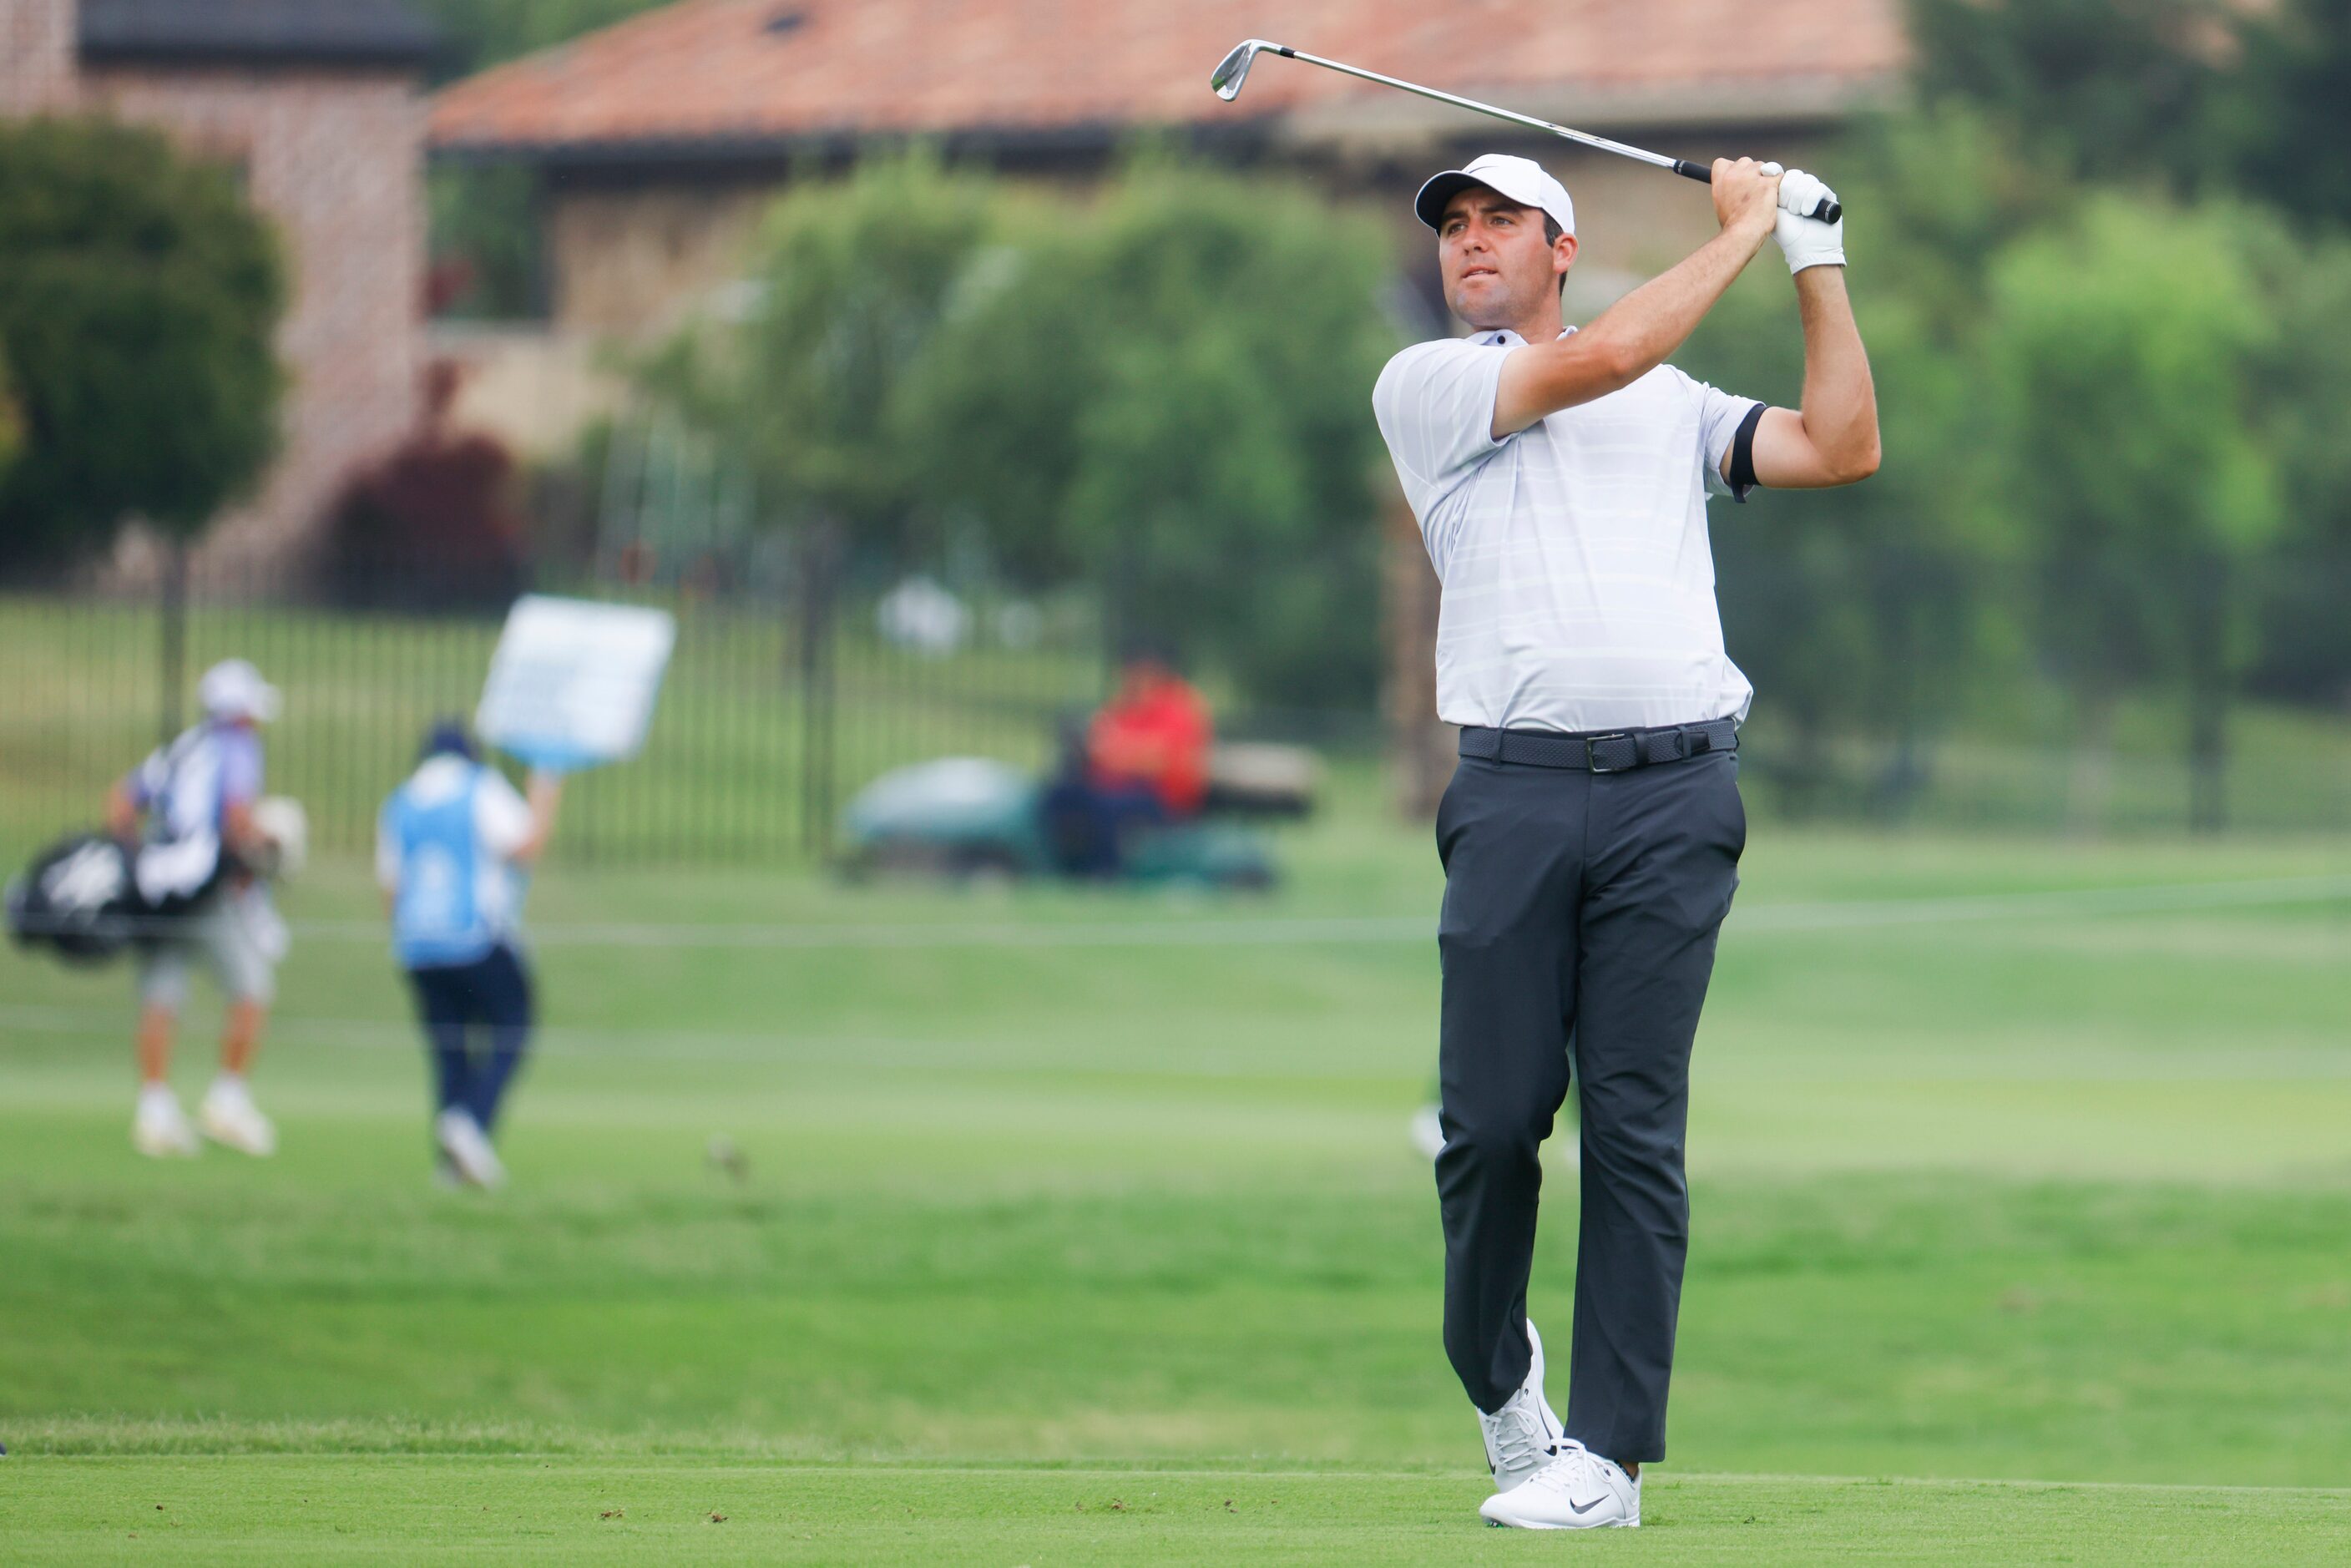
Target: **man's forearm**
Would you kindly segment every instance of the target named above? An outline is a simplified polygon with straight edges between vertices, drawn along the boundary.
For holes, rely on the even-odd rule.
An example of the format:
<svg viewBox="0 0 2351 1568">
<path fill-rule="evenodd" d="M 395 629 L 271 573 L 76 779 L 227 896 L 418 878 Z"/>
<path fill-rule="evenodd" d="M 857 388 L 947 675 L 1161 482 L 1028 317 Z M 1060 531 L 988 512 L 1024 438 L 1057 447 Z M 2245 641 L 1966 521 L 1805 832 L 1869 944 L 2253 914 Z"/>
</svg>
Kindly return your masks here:
<svg viewBox="0 0 2351 1568">
<path fill-rule="evenodd" d="M 1768 232 L 1728 228 L 1674 267 L 1624 297 L 1582 330 L 1555 342 L 1520 350 L 1506 366 L 1499 387 L 1493 433 L 1499 438 L 1524 428 L 1550 413 L 1599 398 L 1630 384 L 1656 367 L 1679 347 L 1756 253 Z"/>
<path fill-rule="evenodd" d="M 228 849 L 241 857 L 253 858 L 263 852 L 268 841 L 254 823 L 250 803 L 240 803 L 228 806 L 222 815 L 223 841 Z"/>
<path fill-rule="evenodd" d="M 1822 458 L 1840 479 L 1865 478 L 1879 464 L 1880 443 L 1873 377 L 1846 291 L 1843 267 L 1819 265 L 1794 275 L 1802 320 L 1805 359 L 1801 413 L 1806 434 Z"/>
<path fill-rule="evenodd" d="M 531 824 L 528 835 L 508 858 L 521 864 L 533 864 L 544 851 L 552 832 L 559 808 L 563 790 L 563 775 L 534 768 L 528 782 L 528 803 Z"/>
<path fill-rule="evenodd" d="M 1595 351 L 1624 371 L 1624 385 L 1656 368 L 1678 349 L 1752 258 L 1768 235 L 1757 235 L 1727 229 L 1680 263 L 1622 298 L 1593 321 L 1579 337 L 1588 336 Z"/>
</svg>

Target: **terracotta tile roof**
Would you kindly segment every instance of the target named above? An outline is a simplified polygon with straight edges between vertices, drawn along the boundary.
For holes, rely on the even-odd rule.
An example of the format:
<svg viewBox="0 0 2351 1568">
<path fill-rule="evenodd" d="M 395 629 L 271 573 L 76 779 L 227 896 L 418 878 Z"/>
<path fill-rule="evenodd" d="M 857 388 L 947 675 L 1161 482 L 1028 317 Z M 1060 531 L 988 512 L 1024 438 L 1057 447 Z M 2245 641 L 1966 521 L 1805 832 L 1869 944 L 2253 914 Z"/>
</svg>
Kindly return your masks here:
<svg viewBox="0 0 2351 1568">
<path fill-rule="evenodd" d="M 1374 112 L 1388 119 L 1418 100 L 1277 57 L 1260 57 L 1238 102 L 1220 102 L 1206 86 L 1210 68 L 1243 37 L 1259 36 L 1476 97 L 1483 91 L 1539 113 L 1585 106 L 1585 124 L 1774 102 L 1782 113 L 1834 113 L 1901 68 L 1900 0 L 681 0 L 610 28 L 452 85 L 434 101 L 431 139 L 443 152 L 615 149 L 645 144 L 770 143 L 909 132 L 1096 136 L 1140 124 L 1186 126 Z"/>
</svg>

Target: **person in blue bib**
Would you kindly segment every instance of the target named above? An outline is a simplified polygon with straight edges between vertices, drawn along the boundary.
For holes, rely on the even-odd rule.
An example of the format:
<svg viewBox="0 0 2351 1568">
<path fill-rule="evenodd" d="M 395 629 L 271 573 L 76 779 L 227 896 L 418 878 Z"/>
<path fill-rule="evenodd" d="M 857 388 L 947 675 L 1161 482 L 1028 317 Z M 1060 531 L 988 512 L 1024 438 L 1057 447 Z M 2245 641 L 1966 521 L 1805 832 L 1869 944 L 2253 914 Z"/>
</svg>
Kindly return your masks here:
<svg viewBox="0 0 2351 1568">
<path fill-rule="evenodd" d="M 519 947 L 519 923 L 528 872 L 546 846 L 560 800 L 560 776 L 535 770 L 527 800 L 497 770 L 483 763 L 463 725 L 444 720 L 429 730 L 416 770 L 388 799 L 378 820 L 377 873 L 391 914 L 394 956 L 411 983 L 432 1056 L 436 1082 L 434 1137 L 444 1178 L 485 1188 L 501 1185 L 505 1172 L 491 1140 L 503 1096 L 523 1058 L 533 1021 L 532 977 Z"/>
</svg>

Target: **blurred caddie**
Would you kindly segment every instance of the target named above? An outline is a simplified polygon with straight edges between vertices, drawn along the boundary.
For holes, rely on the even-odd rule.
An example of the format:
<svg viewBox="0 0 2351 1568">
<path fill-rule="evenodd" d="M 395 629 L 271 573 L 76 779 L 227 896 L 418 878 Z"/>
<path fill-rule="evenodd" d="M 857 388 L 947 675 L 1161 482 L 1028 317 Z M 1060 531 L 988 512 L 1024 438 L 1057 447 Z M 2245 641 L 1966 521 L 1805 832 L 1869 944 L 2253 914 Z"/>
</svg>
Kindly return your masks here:
<svg viewBox="0 0 2351 1568">
<path fill-rule="evenodd" d="M 141 904 L 179 912 L 141 933 L 138 945 L 141 1009 L 136 1048 L 141 1084 L 132 1128 L 133 1146 L 152 1157 L 197 1153 L 197 1132 L 247 1155 L 268 1155 L 276 1149 L 276 1129 L 252 1100 L 246 1082 L 274 992 L 274 969 L 287 950 L 287 933 L 257 873 L 273 866 L 281 850 L 261 812 L 265 755 L 258 727 L 277 716 L 280 696 L 245 659 L 229 659 L 209 668 L 198 684 L 202 720 L 149 758 L 112 789 L 108 804 L 109 831 L 135 848 L 131 858 Z M 190 966 L 199 961 L 212 971 L 226 999 L 219 1069 L 192 1126 L 168 1081 L 177 1019 L 188 996 Z"/>
<path fill-rule="evenodd" d="M 532 980 L 517 942 L 528 872 L 546 845 L 559 802 L 560 777 L 534 771 L 528 800 L 496 769 L 483 763 L 463 725 L 444 720 L 428 732 L 416 771 L 390 796 L 379 818 L 376 872 L 392 917 L 394 955 L 410 981 L 430 1050 L 436 1085 L 434 1137 L 444 1178 L 486 1188 L 501 1184 L 505 1171 L 491 1142 L 503 1096 L 524 1056 L 533 1021 Z"/>
</svg>

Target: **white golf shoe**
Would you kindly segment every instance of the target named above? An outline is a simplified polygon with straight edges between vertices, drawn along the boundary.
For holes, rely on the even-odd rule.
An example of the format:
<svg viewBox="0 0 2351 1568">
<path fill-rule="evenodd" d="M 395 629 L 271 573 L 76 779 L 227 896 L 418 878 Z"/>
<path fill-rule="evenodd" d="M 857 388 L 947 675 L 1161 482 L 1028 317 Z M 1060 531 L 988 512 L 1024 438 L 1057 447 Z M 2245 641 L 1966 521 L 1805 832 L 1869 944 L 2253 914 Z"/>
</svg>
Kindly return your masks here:
<svg viewBox="0 0 2351 1568">
<path fill-rule="evenodd" d="M 131 1142 L 138 1154 L 154 1158 L 193 1156 L 200 1153 L 200 1139 L 170 1088 L 155 1084 L 141 1090 L 131 1131 Z"/>
<path fill-rule="evenodd" d="M 483 1130 L 466 1110 L 453 1108 L 440 1113 L 434 1127 L 437 1145 L 463 1182 L 489 1190 L 501 1186 L 506 1178 L 502 1164 Z"/>
<path fill-rule="evenodd" d="M 1480 1515 L 1494 1525 L 1527 1529 L 1633 1528 L 1640 1525 L 1640 1483 L 1619 1466 L 1567 1439 L 1553 1458 L 1521 1485 L 1489 1497 L 1480 1505 Z"/>
<path fill-rule="evenodd" d="M 1487 1456 L 1499 1495 L 1522 1485 L 1549 1464 L 1564 1438 L 1562 1424 L 1548 1404 L 1543 1392 L 1545 1361 L 1539 1334 L 1531 1321 L 1526 1324 L 1531 1359 L 1527 1377 L 1501 1409 L 1490 1415 L 1479 1412 Z"/>
<path fill-rule="evenodd" d="M 197 1120 L 204 1135 L 225 1146 L 256 1157 L 270 1156 L 277 1148 L 274 1124 L 256 1106 L 242 1079 L 224 1075 L 213 1083 L 200 1105 Z"/>
</svg>

